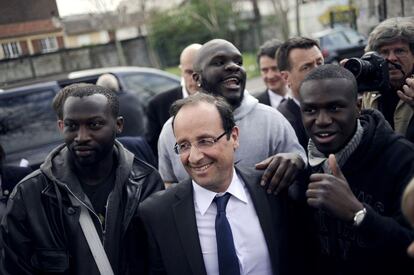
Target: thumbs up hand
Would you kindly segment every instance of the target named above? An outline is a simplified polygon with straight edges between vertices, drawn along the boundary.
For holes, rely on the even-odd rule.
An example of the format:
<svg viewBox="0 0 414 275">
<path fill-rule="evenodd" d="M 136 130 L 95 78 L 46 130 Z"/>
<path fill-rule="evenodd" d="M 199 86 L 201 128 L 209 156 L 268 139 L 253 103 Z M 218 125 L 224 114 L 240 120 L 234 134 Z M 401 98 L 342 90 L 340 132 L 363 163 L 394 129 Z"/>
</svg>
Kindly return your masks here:
<svg viewBox="0 0 414 275">
<path fill-rule="evenodd" d="M 325 210 L 326 211 L 335 217 L 343 221 L 350 222 L 353 220 L 355 213 L 364 208 L 363 204 L 356 198 L 351 189 L 337 162 L 334 155 L 330 153 L 328 160 L 328 165 L 333 174 L 327 174 L 315 173 L 310 176 L 310 182 L 306 191 L 307 203 L 312 207 Z"/>
</svg>

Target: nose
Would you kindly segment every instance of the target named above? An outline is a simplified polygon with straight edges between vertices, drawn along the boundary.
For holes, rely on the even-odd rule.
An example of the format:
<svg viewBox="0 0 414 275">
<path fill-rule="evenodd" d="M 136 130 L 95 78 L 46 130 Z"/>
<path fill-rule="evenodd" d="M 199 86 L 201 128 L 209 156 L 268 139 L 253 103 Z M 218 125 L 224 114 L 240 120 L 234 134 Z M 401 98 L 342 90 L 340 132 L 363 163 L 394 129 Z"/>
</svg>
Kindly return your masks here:
<svg viewBox="0 0 414 275">
<path fill-rule="evenodd" d="M 226 66 L 225 69 L 228 70 L 235 70 L 233 71 L 239 70 L 241 66 L 235 62 L 233 61 L 229 61 Z"/>
<path fill-rule="evenodd" d="M 397 56 L 396 56 L 394 51 L 392 50 L 391 49 L 388 53 L 387 57 L 385 58 L 388 60 L 392 61 L 396 61 L 398 60 Z"/>
<path fill-rule="evenodd" d="M 90 137 L 89 130 L 84 126 L 80 126 L 77 132 L 77 134 L 75 140 L 76 142 L 81 143 L 90 139 Z"/>
<path fill-rule="evenodd" d="M 316 119 L 316 120 L 315 124 L 319 126 L 326 126 L 331 124 L 332 123 L 332 119 L 329 114 L 324 111 L 320 111 Z"/>
<path fill-rule="evenodd" d="M 191 146 L 190 151 L 188 156 L 188 160 L 192 163 L 196 163 L 200 161 L 204 156 L 204 154 L 195 146 Z"/>
</svg>

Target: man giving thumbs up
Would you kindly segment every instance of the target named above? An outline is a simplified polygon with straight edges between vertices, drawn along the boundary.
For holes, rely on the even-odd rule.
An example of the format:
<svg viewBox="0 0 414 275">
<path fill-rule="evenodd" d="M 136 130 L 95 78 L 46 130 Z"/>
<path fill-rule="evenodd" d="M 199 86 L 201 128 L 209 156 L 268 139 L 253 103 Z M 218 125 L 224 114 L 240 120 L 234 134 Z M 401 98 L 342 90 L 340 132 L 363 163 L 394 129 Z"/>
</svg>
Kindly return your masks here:
<svg viewBox="0 0 414 275">
<path fill-rule="evenodd" d="M 306 191 L 306 201 L 309 208 L 319 242 L 318 253 L 318 274 L 413 274 L 414 263 L 406 254 L 406 248 L 414 238 L 414 234 L 403 217 L 400 210 L 401 195 L 405 187 L 414 174 L 414 146 L 401 136 L 396 135 L 380 113 L 374 110 L 365 110 L 360 113 L 357 104 L 357 83 L 352 73 L 337 65 L 323 65 L 310 72 L 301 84 L 300 91 L 300 100 L 303 123 L 310 138 L 308 146 L 309 168 L 311 172 Z"/>
</svg>

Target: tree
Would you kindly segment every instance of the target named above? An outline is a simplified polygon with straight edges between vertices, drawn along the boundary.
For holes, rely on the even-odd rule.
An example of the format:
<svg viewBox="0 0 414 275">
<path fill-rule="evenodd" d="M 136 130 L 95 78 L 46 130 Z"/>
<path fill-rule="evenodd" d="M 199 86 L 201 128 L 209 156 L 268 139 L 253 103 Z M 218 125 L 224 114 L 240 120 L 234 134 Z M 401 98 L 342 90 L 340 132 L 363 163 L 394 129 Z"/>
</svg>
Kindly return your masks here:
<svg viewBox="0 0 414 275">
<path fill-rule="evenodd" d="M 283 39 L 286 40 L 289 38 L 290 32 L 288 17 L 287 17 L 289 10 L 289 0 L 270 0 L 272 4 L 275 11 L 276 18 L 279 18 L 278 23 L 280 24 L 281 32 L 282 30 Z"/>
<path fill-rule="evenodd" d="M 194 43 L 203 43 L 214 38 L 222 38 L 232 40 L 239 27 L 239 14 L 233 9 L 231 0 L 212 0 L 208 1 L 200 0 L 193 0 L 191 1 L 186 1 L 182 6 L 168 11 L 155 13 L 152 16 L 149 33 L 151 45 L 155 49 L 159 56 L 163 66 L 169 66 L 177 64 L 181 50 L 189 44 Z"/>
</svg>

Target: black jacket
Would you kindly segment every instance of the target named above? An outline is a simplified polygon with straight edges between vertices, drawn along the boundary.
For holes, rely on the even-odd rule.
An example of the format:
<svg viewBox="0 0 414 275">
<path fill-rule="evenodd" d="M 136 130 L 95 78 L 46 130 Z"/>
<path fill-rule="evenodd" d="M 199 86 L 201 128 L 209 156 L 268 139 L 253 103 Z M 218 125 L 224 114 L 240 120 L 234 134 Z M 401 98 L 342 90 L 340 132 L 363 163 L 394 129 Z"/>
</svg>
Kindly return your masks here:
<svg viewBox="0 0 414 275">
<path fill-rule="evenodd" d="M 307 147 L 309 139 L 309 138 L 303 125 L 300 108 L 294 101 L 294 100 L 290 98 L 280 103 L 278 107 L 278 111 L 280 111 L 286 118 L 290 123 L 295 131 L 297 137 L 299 142 L 306 152 L 307 152 Z"/>
<path fill-rule="evenodd" d="M 148 198 L 140 207 L 140 213 L 149 234 L 151 274 L 204 275 L 206 271 L 198 233 L 194 204 L 193 188 L 190 178 Z M 290 218 L 296 218 L 295 214 L 289 209 L 287 194 L 283 192 L 277 196 L 267 194 L 265 189 L 259 185 L 262 174 L 258 170 L 236 166 L 237 173 L 243 180 L 252 199 L 268 248 L 274 274 L 286 275 L 291 274 L 299 275 L 306 274 L 311 267 L 304 263 L 301 247 L 298 248 L 298 233 L 303 227 L 291 228 Z"/>
<path fill-rule="evenodd" d="M 116 147 L 118 163 L 114 188 L 108 198 L 104 233 L 97 216 L 88 202 L 76 177 L 71 171 L 67 161 L 69 157 L 67 148 L 63 145 L 52 151 L 40 168 L 16 186 L 10 198 L 7 210 L 1 225 L 1 235 L 5 249 L 5 256 L 0 266 L 13 275 L 34 274 L 59 274 L 94 275 L 99 273 L 79 223 L 80 209 L 72 205 L 69 196 L 71 194 L 87 205 L 98 231 L 115 274 L 123 275 L 128 274 L 145 274 L 147 269 L 146 237 L 137 211 L 139 203 L 156 191 L 163 189 L 163 184 L 159 175 L 155 169 L 135 158 L 117 142 Z"/>
<path fill-rule="evenodd" d="M 267 88 L 266 90 L 257 95 L 256 94 L 256 98 L 260 101 L 258 102 L 266 105 L 271 106 L 271 104 L 268 92 L 267 93 Z"/>
<path fill-rule="evenodd" d="M 320 248 L 321 253 L 320 270 L 317 274 L 350 274 L 354 275 L 383 274 L 412 274 L 414 267 L 414 260 L 408 258 L 406 251 L 407 247 L 414 239 L 414 232 L 403 218 L 400 208 L 402 192 L 414 174 L 414 146 L 400 135 L 394 133 L 390 126 L 379 111 L 371 110 L 363 110 L 360 120 L 364 131 L 363 137 L 359 145 L 341 169 L 353 192 L 359 201 L 363 203 L 367 210 L 367 214 L 358 228 L 331 217 L 324 211 L 313 211 L 321 247 Z"/>
<path fill-rule="evenodd" d="M 182 86 L 178 87 L 170 90 L 159 94 L 155 96 L 151 99 L 149 103 L 146 111 L 147 119 L 147 127 L 145 136 L 150 146 L 153 151 L 155 156 L 158 156 L 157 149 L 157 144 L 160 133 L 162 128 L 164 124 L 170 117 L 169 109 L 174 102 L 179 99 L 183 98 L 182 91 Z"/>
</svg>

